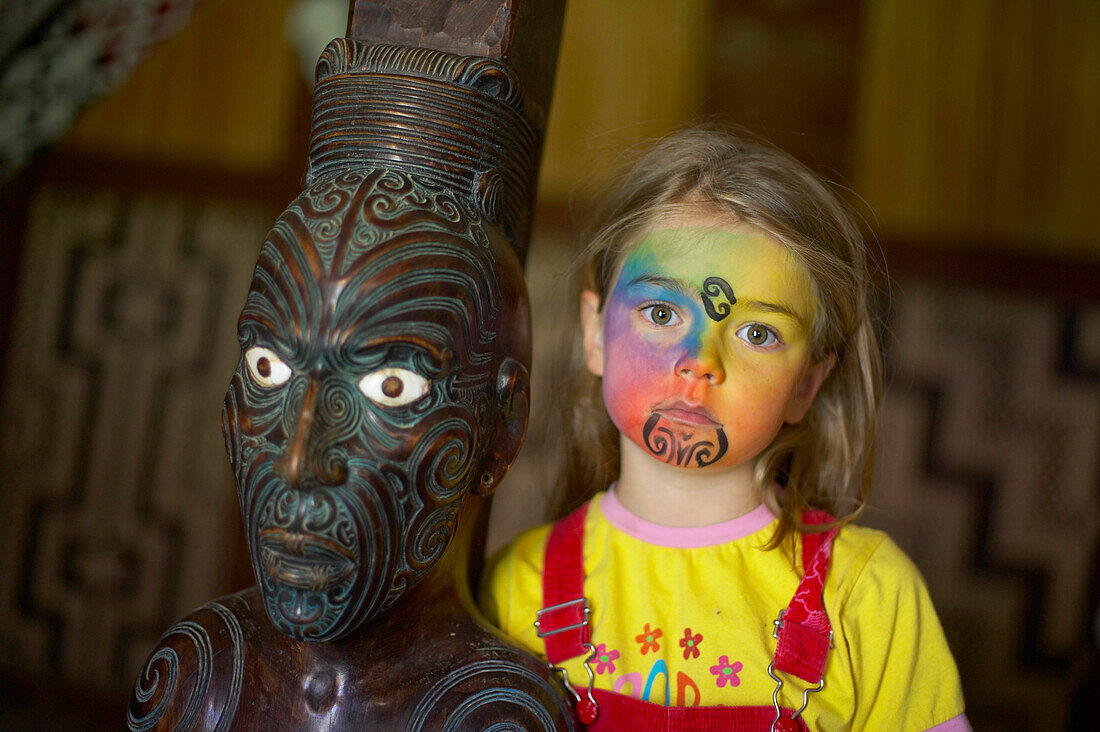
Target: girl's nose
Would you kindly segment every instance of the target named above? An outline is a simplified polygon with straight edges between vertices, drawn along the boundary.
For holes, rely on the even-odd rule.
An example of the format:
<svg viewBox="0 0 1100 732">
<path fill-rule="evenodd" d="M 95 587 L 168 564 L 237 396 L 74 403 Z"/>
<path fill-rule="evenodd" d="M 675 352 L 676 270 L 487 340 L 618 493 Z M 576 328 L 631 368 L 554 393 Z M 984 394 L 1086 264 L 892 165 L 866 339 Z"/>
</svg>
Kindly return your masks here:
<svg viewBox="0 0 1100 732">
<path fill-rule="evenodd" d="M 675 364 L 676 373 L 681 377 L 693 379 L 703 380 L 710 384 L 715 385 L 722 383 L 725 377 L 725 373 L 719 355 L 713 346 L 704 343 L 698 349 L 689 349 Z"/>
</svg>

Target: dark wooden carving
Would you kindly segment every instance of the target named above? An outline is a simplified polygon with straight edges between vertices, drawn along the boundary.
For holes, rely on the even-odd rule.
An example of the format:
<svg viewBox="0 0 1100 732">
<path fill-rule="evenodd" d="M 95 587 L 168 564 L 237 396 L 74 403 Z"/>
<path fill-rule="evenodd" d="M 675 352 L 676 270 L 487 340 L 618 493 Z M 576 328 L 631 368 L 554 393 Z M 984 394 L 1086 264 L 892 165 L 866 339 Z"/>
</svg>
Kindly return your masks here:
<svg viewBox="0 0 1100 732">
<path fill-rule="evenodd" d="M 168 630 L 140 673 L 128 713 L 129 729 L 572 729 L 572 714 L 544 665 L 507 642 L 478 615 L 470 594 L 469 552 L 483 540 L 486 503 L 521 445 L 527 424 L 530 348 L 528 305 L 522 270 L 541 140 L 541 124 L 512 69 L 498 58 L 345 38 L 332 41 L 319 62 L 305 190 L 279 217 L 263 245 L 238 327 L 242 355 L 225 397 L 223 421 L 257 586 L 211 602 Z M 353 3 L 352 34 L 363 28 L 361 3 Z M 454 3 L 458 9 L 488 3 Z"/>
<path fill-rule="evenodd" d="M 431 49 L 464 56 L 480 56 L 503 62 L 514 74 L 524 92 L 528 117 L 539 130 L 544 125 L 549 106 L 565 5 L 564 0 L 465 0 L 458 2 L 411 0 L 352 0 L 348 37 L 375 43 L 388 43 Z"/>
</svg>

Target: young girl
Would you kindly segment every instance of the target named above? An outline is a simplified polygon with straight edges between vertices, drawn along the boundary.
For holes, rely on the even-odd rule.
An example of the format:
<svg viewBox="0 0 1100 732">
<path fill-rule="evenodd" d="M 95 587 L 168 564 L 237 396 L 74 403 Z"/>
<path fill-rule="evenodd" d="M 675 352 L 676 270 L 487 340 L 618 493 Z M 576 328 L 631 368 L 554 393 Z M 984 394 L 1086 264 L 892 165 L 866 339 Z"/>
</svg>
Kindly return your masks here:
<svg viewBox="0 0 1100 732">
<path fill-rule="evenodd" d="M 699 127 L 670 136 L 635 162 L 608 203 L 589 247 L 580 303 L 584 364 L 607 412 L 595 414 L 596 394 L 578 400 L 564 503 L 590 499 L 561 521 L 526 532 L 502 553 L 486 577 L 482 605 L 505 632 L 564 672 L 576 693 L 578 717 L 594 729 L 748 729 L 968 730 L 957 672 L 922 579 L 913 564 L 884 533 L 847 523 L 861 509 L 869 485 L 880 380 L 880 356 L 869 312 L 869 277 L 863 240 L 846 206 L 805 167 L 768 145 Z"/>
</svg>

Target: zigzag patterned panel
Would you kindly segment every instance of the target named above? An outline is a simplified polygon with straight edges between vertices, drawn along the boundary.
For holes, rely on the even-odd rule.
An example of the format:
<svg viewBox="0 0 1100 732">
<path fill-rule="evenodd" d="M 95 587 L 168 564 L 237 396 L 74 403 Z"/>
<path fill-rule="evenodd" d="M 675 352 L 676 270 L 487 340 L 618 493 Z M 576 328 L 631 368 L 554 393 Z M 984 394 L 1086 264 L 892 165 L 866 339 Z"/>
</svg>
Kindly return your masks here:
<svg viewBox="0 0 1100 732">
<path fill-rule="evenodd" d="M 924 571 L 963 676 L 968 711 L 976 729 L 1064 729 L 1075 681 L 1068 672 L 1083 659 L 1092 616 L 1088 598 L 1098 569 L 1095 563 L 1100 517 L 1100 302 L 1070 307 L 1045 298 L 910 281 L 898 286 L 887 344 L 892 373 L 884 407 L 882 458 L 871 508 L 863 521 L 887 529 Z"/>
<path fill-rule="evenodd" d="M 7 527 L 0 540 L 0 664 L 6 670 L 108 689 L 128 687 L 149 648 L 172 620 L 223 590 L 238 512 L 220 428 L 220 401 L 237 357 L 235 321 L 270 214 L 251 207 L 190 199 L 45 188 L 31 208 L 0 420 L 0 509 Z"/>
</svg>

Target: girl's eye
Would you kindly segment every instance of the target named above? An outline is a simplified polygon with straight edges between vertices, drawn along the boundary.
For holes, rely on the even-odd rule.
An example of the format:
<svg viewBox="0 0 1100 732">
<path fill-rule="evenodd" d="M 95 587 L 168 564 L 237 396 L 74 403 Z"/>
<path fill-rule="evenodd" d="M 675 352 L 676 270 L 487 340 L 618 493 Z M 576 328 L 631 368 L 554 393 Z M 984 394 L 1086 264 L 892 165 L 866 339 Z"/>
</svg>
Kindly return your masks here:
<svg viewBox="0 0 1100 732">
<path fill-rule="evenodd" d="M 279 386 L 287 382 L 292 373 L 290 367 L 285 363 L 270 349 L 259 346 L 254 346 L 245 351 L 245 359 L 250 377 L 259 385 L 267 388 Z"/>
<path fill-rule="evenodd" d="M 428 392 L 431 384 L 426 378 L 417 373 L 407 369 L 395 367 L 386 367 L 373 372 L 361 378 L 358 383 L 359 390 L 368 398 L 380 405 L 390 407 L 403 406 L 418 400 Z"/>
<path fill-rule="evenodd" d="M 642 311 L 647 320 L 652 323 L 659 326 L 678 325 L 681 321 L 680 317 L 672 307 L 668 305 L 659 303 L 642 307 Z"/>
<path fill-rule="evenodd" d="M 780 343 L 778 336 L 773 330 L 760 324 L 749 324 L 740 328 L 736 333 L 737 337 L 751 346 L 767 348 L 776 345 Z"/>
</svg>

